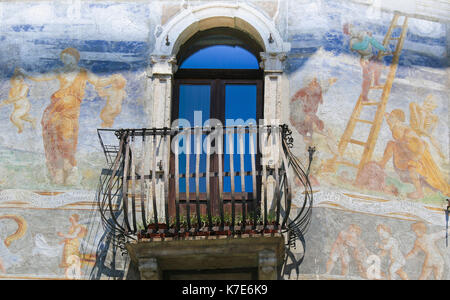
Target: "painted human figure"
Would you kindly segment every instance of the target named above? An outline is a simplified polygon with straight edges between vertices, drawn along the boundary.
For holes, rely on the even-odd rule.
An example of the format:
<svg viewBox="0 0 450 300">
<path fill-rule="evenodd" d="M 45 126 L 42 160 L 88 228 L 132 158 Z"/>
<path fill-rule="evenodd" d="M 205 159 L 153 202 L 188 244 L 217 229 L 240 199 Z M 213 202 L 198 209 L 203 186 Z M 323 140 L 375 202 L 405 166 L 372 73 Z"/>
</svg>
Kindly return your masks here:
<svg viewBox="0 0 450 300">
<path fill-rule="evenodd" d="M 320 105 L 323 104 L 323 95 L 337 80 L 337 78 L 331 78 L 321 83 L 315 75 L 305 79 L 306 85 L 298 90 L 291 98 L 290 103 L 290 121 L 292 125 L 303 138 L 307 149 L 312 146 L 313 138 L 313 134 L 316 133 L 325 137 L 327 145 L 331 153 L 338 155 L 337 147 L 334 143 L 333 136 L 329 128 L 326 128 L 325 124 L 317 115 L 318 110 Z M 310 177 L 310 181 L 313 186 L 320 184 L 317 178 L 311 174 Z M 296 178 L 296 184 L 301 187 L 301 182 Z"/>
<path fill-rule="evenodd" d="M 326 264 L 326 274 L 330 274 L 334 268 L 336 263 L 340 260 L 341 264 L 341 275 L 344 276 L 348 275 L 349 270 L 350 256 L 348 247 L 345 242 L 351 237 L 352 233 L 349 229 L 341 231 L 332 246 L 329 258 Z"/>
<path fill-rule="evenodd" d="M 64 244 L 62 256 L 62 261 L 60 267 L 65 269 L 66 275 L 73 274 L 81 274 L 80 268 L 82 264 L 91 264 L 95 263 L 95 254 L 82 254 L 80 251 L 81 240 L 86 236 L 87 232 L 87 228 L 83 225 L 79 224 L 79 220 L 80 218 L 78 214 L 73 214 L 69 219 L 71 226 L 68 233 L 57 232 L 57 236 L 64 238 L 60 243 Z"/>
<path fill-rule="evenodd" d="M 365 244 L 361 237 L 362 229 L 357 225 L 353 225 L 354 229 L 353 230 L 353 238 L 348 240 L 347 243 L 351 249 L 351 253 L 353 258 L 356 263 L 359 274 L 362 278 L 367 278 L 368 271 L 369 265 L 369 261 L 368 259 L 372 254 L 368 249 Z"/>
<path fill-rule="evenodd" d="M 382 86 L 379 82 L 382 66 L 381 62 L 377 60 L 375 50 L 386 52 L 389 50 L 386 48 L 374 38 L 370 32 L 355 30 L 351 24 L 346 23 L 343 27 L 343 34 L 350 36 L 350 50 L 357 52 L 360 56 L 360 63 L 362 70 L 362 90 L 361 95 L 363 101 L 367 102 L 369 90 L 371 86 Z"/>
<path fill-rule="evenodd" d="M 405 115 L 403 111 L 399 109 L 395 109 L 390 113 L 386 113 L 385 117 L 392 134 L 393 139 L 387 143 L 382 159 L 377 163 L 384 169 L 388 161 L 392 158 L 395 171 L 403 182 L 412 183 L 415 188 L 414 192 L 408 193 L 408 197 L 412 199 L 419 199 L 424 197 L 422 183 L 435 190 L 439 190 L 446 196 L 450 195 L 450 188 L 428 150 L 428 144 L 421 139 L 414 130 L 405 124 Z"/>
<path fill-rule="evenodd" d="M 127 82 L 125 78 L 121 74 L 117 74 L 112 76 L 112 81 L 111 86 L 104 88 L 97 89 L 97 92 L 100 97 L 106 97 L 106 103 L 101 112 L 100 117 L 103 121 L 101 125 L 102 128 L 111 127 L 113 126 L 115 117 L 121 112 L 122 108 L 122 103 L 127 95 L 125 89 L 124 89 Z"/>
<path fill-rule="evenodd" d="M 296 129 L 303 137 L 306 143 L 311 143 L 313 132 L 317 132 L 326 135 L 324 123 L 317 115 L 319 105 L 323 104 L 323 89 L 317 77 L 315 77 L 308 82 L 306 86 L 298 90 L 291 99 L 290 106 L 291 115 L 290 116 L 290 121 Z M 330 86 L 336 82 L 337 78 L 332 78 L 328 81 Z"/>
<path fill-rule="evenodd" d="M 302 135 L 307 147 L 311 145 L 314 132 L 322 135 L 326 137 L 328 146 L 333 154 L 337 152 L 336 147 L 332 143 L 332 135 L 329 129 L 325 127 L 324 123 L 317 115 L 319 105 L 323 104 L 323 93 L 337 81 L 337 78 L 331 78 L 327 81 L 323 83 L 319 82 L 316 76 L 306 83 L 308 84 L 297 91 L 292 97 L 290 103 L 290 122 L 298 132 Z"/>
<path fill-rule="evenodd" d="M 344 276 L 348 275 L 349 269 L 349 264 L 352 256 L 359 253 L 356 252 L 361 242 L 359 238 L 361 232 L 361 228 L 357 225 L 351 224 L 347 229 L 343 230 L 339 233 L 337 238 L 332 247 L 329 258 L 326 264 L 326 274 L 330 274 L 334 268 L 335 265 L 340 259 L 341 263 L 341 275 Z"/>
<path fill-rule="evenodd" d="M 391 228 L 385 225 L 381 224 L 377 226 L 377 231 L 381 240 L 381 243 L 376 243 L 377 247 L 382 250 L 380 254 L 381 258 L 382 257 L 389 253 L 390 260 L 388 278 L 386 278 L 390 280 L 399 278 L 397 276 L 404 280 L 408 280 L 408 276 L 403 269 L 402 269 L 406 262 L 405 258 L 403 254 L 400 249 L 399 241 L 395 239 L 392 235 Z"/>
<path fill-rule="evenodd" d="M 68 267 L 66 267 L 65 272 L 65 277 L 68 279 L 81 279 L 82 274 L 81 269 L 82 266 L 80 257 L 76 255 L 72 255 L 67 258 L 67 263 Z"/>
<path fill-rule="evenodd" d="M 406 255 L 406 259 L 409 259 L 415 256 L 420 252 L 423 252 L 425 254 L 425 258 L 422 269 L 421 275 L 419 276 L 419 280 L 426 280 L 433 272 L 434 279 L 438 280 L 442 279 L 445 265 L 445 260 L 436 244 L 436 242 L 446 237 L 446 230 L 435 233 L 427 233 L 427 226 L 422 222 L 418 222 L 411 225 L 412 230 L 413 230 L 417 237 L 412 250 Z"/>
<path fill-rule="evenodd" d="M 78 66 L 78 62 L 80 58 L 79 52 L 73 48 L 67 48 L 61 52 L 60 58 L 64 65 L 63 67 L 38 76 L 31 76 L 21 68 L 19 71 L 28 78 L 34 81 L 43 81 L 58 80 L 60 85 L 59 89 L 51 96 L 51 102 L 44 111 L 41 122 L 44 148 L 45 152 L 47 166 L 53 182 L 57 184 L 75 184 L 78 179 L 77 161 L 75 157 L 78 140 L 80 105 L 83 100 L 87 81 L 98 89 L 111 83 L 111 77 L 105 78 L 99 77 L 85 69 Z"/>
<path fill-rule="evenodd" d="M 0 103 L 0 107 L 10 104 L 13 104 L 14 108 L 12 113 L 10 117 L 11 122 L 18 128 L 18 133 L 22 133 L 24 128 L 24 122 L 29 122 L 34 129 L 37 121 L 28 114 L 31 108 L 31 105 L 27 97 L 28 96 L 29 88 L 24 82 L 24 77 L 16 71 L 10 80 L 11 86 L 9 93 L 8 99 L 4 100 Z"/>
<path fill-rule="evenodd" d="M 439 154 L 443 159 L 445 156 L 439 144 L 433 136 L 433 133 L 436 128 L 438 124 L 439 119 L 437 115 L 433 114 L 433 110 L 437 109 L 437 104 L 433 96 L 434 95 L 428 95 L 424 101 L 422 105 L 414 102 L 410 103 L 410 126 L 420 137 L 424 137 L 428 138 Z"/>
<path fill-rule="evenodd" d="M 346 229 L 341 231 L 338 236 L 332 247 L 329 258 L 326 264 L 326 274 L 330 274 L 334 268 L 335 265 L 340 259 L 341 263 L 341 275 L 344 276 L 348 275 L 349 269 L 349 264 L 352 258 L 356 264 L 359 274 L 363 278 L 367 278 L 369 263 L 369 258 L 372 254 L 367 248 L 361 237 L 362 230 L 357 224 L 352 224 Z M 383 277 L 384 273 L 379 275 Z"/>
</svg>

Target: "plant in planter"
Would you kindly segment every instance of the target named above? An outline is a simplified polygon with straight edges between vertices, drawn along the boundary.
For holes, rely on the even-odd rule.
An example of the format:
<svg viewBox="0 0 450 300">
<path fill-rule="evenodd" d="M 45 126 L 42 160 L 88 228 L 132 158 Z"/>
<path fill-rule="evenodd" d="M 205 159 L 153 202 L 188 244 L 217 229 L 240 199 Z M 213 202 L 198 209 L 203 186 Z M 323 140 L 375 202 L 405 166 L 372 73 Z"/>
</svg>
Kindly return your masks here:
<svg viewBox="0 0 450 300">
<path fill-rule="evenodd" d="M 267 215 L 267 223 L 268 221 L 266 228 L 264 228 L 264 232 L 267 233 L 272 233 L 276 232 L 275 227 L 275 225 L 278 225 L 276 221 L 276 215 L 272 212 Z"/>
<path fill-rule="evenodd" d="M 248 216 L 245 221 L 246 222 L 242 222 L 242 233 L 245 234 L 251 234 L 249 235 L 258 234 L 257 227 L 259 215 L 257 216 L 257 220 L 255 225 L 255 220 L 253 216 L 253 212 L 249 212 Z M 252 227 L 255 226 L 255 228 Z"/>
<path fill-rule="evenodd" d="M 249 234 L 270 233 L 275 232 L 276 216 L 273 212 L 267 215 L 267 226 L 264 228 L 264 218 L 258 213 L 256 221 L 251 211 L 244 221 L 242 214 L 236 213 L 234 220 L 234 230 L 231 232 L 232 217 L 230 213 L 224 213 L 223 223 L 221 216 L 212 216 L 211 224 L 208 215 L 200 215 L 200 219 L 195 213 L 189 216 L 184 215 L 180 215 L 177 223 L 176 217 L 171 216 L 167 225 L 165 220 L 154 224 L 154 220 L 149 220 L 147 228 L 144 228 L 142 224 L 139 224 L 138 239 L 154 237 L 177 237 L 181 238 L 189 236 L 203 236 L 216 235 L 230 236 L 233 234 Z"/>
<path fill-rule="evenodd" d="M 213 223 L 212 231 L 217 232 L 220 230 L 220 226 L 222 222 L 221 217 L 217 216 L 212 216 L 212 225 Z"/>
<path fill-rule="evenodd" d="M 248 217 L 248 221 L 246 223 L 246 232 L 250 232 L 252 234 L 260 233 L 264 228 L 264 224 L 262 216 L 259 214 L 257 214 L 256 218 L 256 222 L 255 224 L 255 219 L 253 213 L 254 212 L 250 212 Z M 253 230 L 253 226 L 255 227 Z"/>
<path fill-rule="evenodd" d="M 232 224 L 232 219 L 231 214 L 224 214 L 224 230 L 230 230 L 231 222 Z"/>
<path fill-rule="evenodd" d="M 243 216 L 239 214 L 235 216 L 235 229 L 236 233 L 240 234 L 242 230 L 245 226 L 243 218 Z"/>
<path fill-rule="evenodd" d="M 168 236 L 172 236 L 171 237 L 175 236 L 176 230 L 177 229 L 176 226 L 176 218 L 174 217 L 169 217 L 168 232 Z"/>
<path fill-rule="evenodd" d="M 142 223 L 138 223 L 137 226 L 137 239 L 140 240 L 145 237 L 146 230 L 145 229 Z"/>
</svg>

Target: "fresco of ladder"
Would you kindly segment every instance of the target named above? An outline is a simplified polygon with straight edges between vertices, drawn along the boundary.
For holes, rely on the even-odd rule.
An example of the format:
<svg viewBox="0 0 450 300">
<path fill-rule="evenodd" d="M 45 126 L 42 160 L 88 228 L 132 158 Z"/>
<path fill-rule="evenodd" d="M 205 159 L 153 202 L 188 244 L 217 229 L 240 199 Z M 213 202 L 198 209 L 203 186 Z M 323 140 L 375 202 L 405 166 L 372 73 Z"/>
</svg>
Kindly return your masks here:
<svg viewBox="0 0 450 300">
<path fill-rule="evenodd" d="M 398 25 L 400 14 L 395 14 L 383 41 L 383 45 L 386 49 L 391 41 L 397 41 L 394 52 L 391 53 L 379 51 L 376 58 L 379 62 L 384 56 L 393 55 L 386 81 L 383 85 L 372 85 L 369 90 L 382 89 L 381 100 L 368 99 L 366 102 L 363 98 L 363 93 L 360 95 L 338 145 L 339 156 L 336 155 L 324 163 L 321 168 L 321 172 L 327 173 L 328 172 L 334 173 L 337 169 L 337 165 L 344 165 L 352 167 L 357 170 L 356 178 L 359 177 L 363 168 L 371 159 L 378 137 L 383 120 L 386 106 L 397 70 L 400 56 L 406 36 L 407 31 L 408 17 L 404 16 L 403 25 Z M 353 144 L 365 147 L 361 158 L 359 164 L 352 163 L 343 159 L 346 149 L 349 144 Z M 361 141 L 352 138 L 353 134 L 358 123 L 365 123 L 371 126 L 369 135 L 367 141 Z M 374 120 L 367 120 L 359 118 L 365 106 L 377 106 Z M 397 37 L 393 37 L 393 32 L 396 27 L 401 27 L 401 34 Z"/>
</svg>

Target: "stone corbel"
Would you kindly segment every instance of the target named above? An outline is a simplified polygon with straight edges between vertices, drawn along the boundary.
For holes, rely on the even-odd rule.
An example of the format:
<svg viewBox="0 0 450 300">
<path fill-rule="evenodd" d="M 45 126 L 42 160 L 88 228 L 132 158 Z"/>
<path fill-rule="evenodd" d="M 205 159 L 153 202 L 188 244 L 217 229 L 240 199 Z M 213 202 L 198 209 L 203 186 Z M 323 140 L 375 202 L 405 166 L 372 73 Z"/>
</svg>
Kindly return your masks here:
<svg viewBox="0 0 450 300">
<path fill-rule="evenodd" d="M 258 262 L 258 279 L 261 280 L 277 280 L 277 262 L 276 253 L 273 251 L 268 250 L 264 250 L 259 253 Z"/>
<path fill-rule="evenodd" d="M 159 267 L 159 266 L 158 262 L 156 258 L 141 258 L 139 262 L 139 269 L 141 280 L 161 280 L 162 278 L 162 273 Z"/>
</svg>

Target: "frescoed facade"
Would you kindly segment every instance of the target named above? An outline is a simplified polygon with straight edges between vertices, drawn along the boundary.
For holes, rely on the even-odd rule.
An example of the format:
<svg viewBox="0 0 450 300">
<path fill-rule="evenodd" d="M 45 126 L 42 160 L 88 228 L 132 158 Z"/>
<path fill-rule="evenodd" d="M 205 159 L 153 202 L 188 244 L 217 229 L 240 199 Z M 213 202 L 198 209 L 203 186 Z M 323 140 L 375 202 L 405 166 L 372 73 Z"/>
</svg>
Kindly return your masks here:
<svg viewBox="0 0 450 300">
<path fill-rule="evenodd" d="M 288 124 L 293 132 L 294 144 L 292 151 L 306 163 L 308 146 L 316 148 L 310 176 L 314 198 L 312 222 L 305 236 L 307 248 L 300 266 L 284 274 L 286 279 L 450 279 L 450 252 L 447 247 L 445 207 L 450 196 L 449 131 L 449 74 L 450 4 L 439 1 L 410 0 L 395 4 L 388 1 L 292 0 L 173 1 L 169 0 L 103 1 L 76 0 L 71 2 L 49 1 L 0 1 L 0 253 L 0 278 L 51 278 L 84 279 L 127 278 L 127 258 L 104 231 L 97 208 L 96 194 L 102 169 L 107 164 L 96 129 L 165 127 L 169 124 L 174 75 L 180 67 L 175 57 L 194 34 L 212 29 L 229 27 L 246 33 L 264 50 L 259 57 L 264 76 L 264 118 Z M 303 193 L 300 183 L 294 180 L 294 202 L 300 207 Z"/>
</svg>

